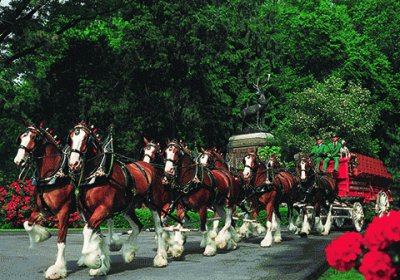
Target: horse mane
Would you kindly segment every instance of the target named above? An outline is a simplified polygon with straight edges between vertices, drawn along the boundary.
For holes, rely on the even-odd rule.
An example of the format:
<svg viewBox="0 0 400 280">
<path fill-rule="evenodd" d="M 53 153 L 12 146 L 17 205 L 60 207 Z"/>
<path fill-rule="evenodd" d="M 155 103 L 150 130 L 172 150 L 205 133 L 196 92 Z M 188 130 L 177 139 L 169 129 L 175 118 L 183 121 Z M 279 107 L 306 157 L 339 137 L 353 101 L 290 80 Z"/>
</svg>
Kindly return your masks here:
<svg viewBox="0 0 400 280">
<path fill-rule="evenodd" d="M 211 150 L 212 154 L 216 157 L 227 170 L 229 170 L 229 166 L 228 165 L 225 161 L 220 154 L 213 150 Z"/>
<path fill-rule="evenodd" d="M 45 142 L 42 141 L 39 154 L 44 155 L 39 157 L 36 162 L 38 172 L 40 177 L 47 177 L 51 175 L 55 171 L 59 168 L 62 163 L 63 154 L 62 153 L 62 147 L 60 146 L 60 142 L 56 140 L 54 136 L 49 132 L 52 130 L 45 130 L 40 126 L 36 128 L 45 141 Z M 46 154 L 47 150 L 45 146 L 50 145 L 54 147 L 53 152 L 47 155 Z"/>
</svg>

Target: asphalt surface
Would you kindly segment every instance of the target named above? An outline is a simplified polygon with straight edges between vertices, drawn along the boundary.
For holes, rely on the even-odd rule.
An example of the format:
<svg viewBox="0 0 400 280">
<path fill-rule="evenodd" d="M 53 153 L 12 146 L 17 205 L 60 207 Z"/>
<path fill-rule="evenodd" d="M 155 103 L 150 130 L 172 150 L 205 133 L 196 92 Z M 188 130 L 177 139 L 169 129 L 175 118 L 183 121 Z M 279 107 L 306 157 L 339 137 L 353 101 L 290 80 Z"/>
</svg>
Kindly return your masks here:
<svg viewBox="0 0 400 280">
<path fill-rule="evenodd" d="M 327 236 L 318 236 L 312 235 L 307 238 L 302 238 L 284 231 L 282 235 L 284 241 L 279 244 L 274 244 L 269 248 L 259 247 L 262 237 L 254 237 L 239 243 L 239 247 L 233 251 L 223 251 L 212 257 L 206 257 L 202 255 L 203 249 L 199 248 L 200 238 L 200 233 L 190 233 L 187 239 L 184 256 L 180 261 L 169 258 L 169 265 L 164 268 L 153 268 L 153 261 L 156 245 L 153 232 L 142 232 L 139 236 L 139 248 L 135 260 L 129 264 L 125 264 L 119 252 L 111 252 L 111 269 L 108 276 L 92 278 L 88 273 L 88 269 L 78 267 L 76 263 L 80 255 L 83 240 L 81 232 L 69 233 L 67 238 L 66 255 L 68 274 L 67 279 L 115 279 L 122 280 L 133 279 L 137 280 L 146 279 L 172 279 L 176 280 L 207 279 L 241 280 L 270 279 L 278 280 L 293 279 L 316 279 L 326 266 L 324 250 L 329 241 L 339 236 L 342 232 L 334 232 Z M 57 236 L 37 245 L 35 249 L 29 249 L 29 240 L 27 234 L 23 233 L 15 234 L 3 232 L 0 236 L 0 280 L 16 279 L 27 280 L 44 279 L 44 271 L 55 262 Z"/>
</svg>

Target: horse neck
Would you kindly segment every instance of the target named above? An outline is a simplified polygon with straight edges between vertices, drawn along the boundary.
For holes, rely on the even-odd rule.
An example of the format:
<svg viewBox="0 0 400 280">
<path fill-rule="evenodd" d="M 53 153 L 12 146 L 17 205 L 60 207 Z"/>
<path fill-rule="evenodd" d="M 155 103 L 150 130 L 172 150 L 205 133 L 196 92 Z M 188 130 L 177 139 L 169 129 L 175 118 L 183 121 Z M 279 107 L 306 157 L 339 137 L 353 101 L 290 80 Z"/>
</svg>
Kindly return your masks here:
<svg viewBox="0 0 400 280">
<path fill-rule="evenodd" d="M 197 164 L 193 158 L 189 155 L 185 153 L 182 158 L 181 163 L 179 170 L 179 180 L 181 185 L 184 185 L 189 182 L 193 179 L 197 172 Z"/>
<path fill-rule="evenodd" d="M 257 167 L 256 170 L 254 178 L 254 185 L 257 186 L 261 185 L 266 179 L 268 170 L 267 171 L 266 165 L 260 162 Z"/>
<path fill-rule="evenodd" d="M 103 152 L 99 149 L 100 145 L 97 146 L 99 147 L 96 147 L 92 144 L 94 143 L 90 143 L 90 144 L 87 151 L 85 162 L 85 174 L 88 174 L 94 171 L 99 165 L 102 158 L 100 155 Z"/>
<path fill-rule="evenodd" d="M 214 159 L 214 164 L 215 168 L 220 169 L 227 171 L 229 171 L 229 169 L 227 165 L 223 159 L 218 155 L 214 153 L 213 152 L 213 156 L 215 160 Z"/>
<path fill-rule="evenodd" d="M 37 168 L 38 173 L 39 177 L 43 178 L 48 177 L 58 168 L 61 162 L 62 158 L 62 153 L 61 151 L 55 144 L 46 142 L 43 146 L 42 149 L 43 152 L 38 155 Z"/>
</svg>

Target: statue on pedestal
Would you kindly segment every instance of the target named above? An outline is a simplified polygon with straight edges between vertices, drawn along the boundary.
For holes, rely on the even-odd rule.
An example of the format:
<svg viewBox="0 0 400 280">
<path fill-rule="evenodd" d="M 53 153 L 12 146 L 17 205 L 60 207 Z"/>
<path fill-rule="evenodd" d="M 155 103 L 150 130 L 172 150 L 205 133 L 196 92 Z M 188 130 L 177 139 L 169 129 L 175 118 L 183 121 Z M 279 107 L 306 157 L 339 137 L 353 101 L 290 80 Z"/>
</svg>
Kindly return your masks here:
<svg viewBox="0 0 400 280">
<path fill-rule="evenodd" d="M 257 79 L 257 82 L 253 85 L 256 90 L 256 96 L 258 97 L 257 104 L 251 105 L 247 104 L 247 107 L 241 111 L 242 123 L 242 132 L 246 132 L 265 131 L 265 120 L 264 118 L 265 114 L 265 110 L 271 98 L 271 95 L 267 100 L 262 90 L 266 85 L 267 83 L 261 86 L 259 84 L 259 79 Z M 252 125 L 251 122 L 254 121 L 253 116 L 256 116 L 256 126 Z M 270 74 L 268 74 L 267 82 L 268 82 L 270 78 Z"/>
</svg>

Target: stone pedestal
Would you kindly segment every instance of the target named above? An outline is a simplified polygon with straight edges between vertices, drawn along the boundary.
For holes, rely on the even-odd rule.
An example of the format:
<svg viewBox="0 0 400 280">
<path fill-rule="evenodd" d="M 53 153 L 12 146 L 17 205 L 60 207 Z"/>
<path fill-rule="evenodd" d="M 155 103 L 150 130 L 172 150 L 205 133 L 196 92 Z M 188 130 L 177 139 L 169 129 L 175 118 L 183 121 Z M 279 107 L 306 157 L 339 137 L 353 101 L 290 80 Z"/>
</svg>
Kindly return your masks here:
<svg viewBox="0 0 400 280">
<path fill-rule="evenodd" d="M 228 152 L 227 156 L 229 165 L 237 169 L 243 169 L 243 159 L 249 148 L 253 151 L 260 147 L 265 147 L 266 145 L 270 145 L 274 143 L 274 138 L 272 134 L 264 132 L 256 132 L 258 133 L 253 133 L 230 136 L 228 146 Z"/>
</svg>

